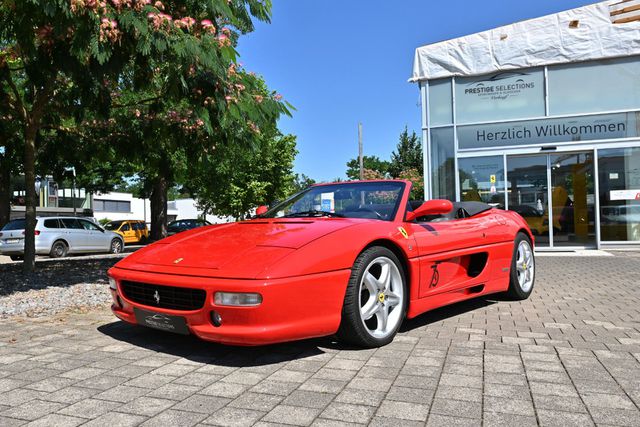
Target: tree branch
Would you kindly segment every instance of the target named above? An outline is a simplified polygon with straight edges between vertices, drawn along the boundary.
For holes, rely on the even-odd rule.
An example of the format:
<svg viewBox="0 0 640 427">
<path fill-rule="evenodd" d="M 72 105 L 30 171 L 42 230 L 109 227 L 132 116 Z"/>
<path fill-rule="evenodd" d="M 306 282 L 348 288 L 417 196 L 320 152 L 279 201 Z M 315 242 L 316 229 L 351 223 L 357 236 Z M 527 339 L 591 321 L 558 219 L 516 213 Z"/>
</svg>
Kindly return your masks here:
<svg viewBox="0 0 640 427">
<path fill-rule="evenodd" d="M 142 104 L 146 104 L 150 102 L 158 100 L 162 98 L 161 96 L 155 96 L 148 98 L 144 99 L 128 104 L 116 104 L 112 105 L 112 108 L 124 108 Z"/>
<path fill-rule="evenodd" d="M 18 114 L 20 114 L 23 121 L 26 125 L 28 114 L 21 97 L 19 91 L 17 87 L 13 81 L 10 70 L 8 68 L 6 73 L 3 73 L 5 81 L 7 82 L 10 88 L 14 95 L 15 99 L 15 104 L 14 109 L 15 108 Z"/>
</svg>

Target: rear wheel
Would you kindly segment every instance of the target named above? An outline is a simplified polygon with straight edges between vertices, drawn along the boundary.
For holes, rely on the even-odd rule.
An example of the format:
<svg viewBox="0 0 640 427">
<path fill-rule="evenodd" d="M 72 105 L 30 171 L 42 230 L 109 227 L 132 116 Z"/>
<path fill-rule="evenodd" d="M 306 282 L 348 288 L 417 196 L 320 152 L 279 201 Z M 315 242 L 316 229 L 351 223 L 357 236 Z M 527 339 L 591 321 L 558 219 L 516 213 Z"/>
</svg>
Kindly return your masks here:
<svg viewBox="0 0 640 427">
<path fill-rule="evenodd" d="M 116 238 L 112 240 L 110 247 L 110 253 L 114 254 L 118 254 L 123 252 L 124 246 L 123 242 L 119 239 Z"/>
<path fill-rule="evenodd" d="M 56 241 L 52 246 L 49 256 L 52 258 L 61 258 L 66 256 L 68 251 L 68 247 L 65 242 L 61 241 Z"/>
<path fill-rule="evenodd" d="M 13 261 L 21 261 L 25 258 L 21 255 L 11 255 L 10 258 Z"/>
<path fill-rule="evenodd" d="M 529 238 L 526 234 L 519 232 L 516 236 L 512 261 L 509 287 L 507 294 L 511 299 L 518 300 L 522 300 L 527 299 L 532 292 L 535 280 L 535 258 L 531 242 Z"/>
<path fill-rule="evenodd" d="M 396 255 L 390 250 L 384 247 L 372 247 L 360 254 L 354 264 L 347 288 L 343 307 L 341 324 L 337 335 L 340 340 L 364 347 L 377 347 L 385 345 L 391 342 L 399 329 L 405 316 L 407 298 L 405 273 Z"/>
</svg>

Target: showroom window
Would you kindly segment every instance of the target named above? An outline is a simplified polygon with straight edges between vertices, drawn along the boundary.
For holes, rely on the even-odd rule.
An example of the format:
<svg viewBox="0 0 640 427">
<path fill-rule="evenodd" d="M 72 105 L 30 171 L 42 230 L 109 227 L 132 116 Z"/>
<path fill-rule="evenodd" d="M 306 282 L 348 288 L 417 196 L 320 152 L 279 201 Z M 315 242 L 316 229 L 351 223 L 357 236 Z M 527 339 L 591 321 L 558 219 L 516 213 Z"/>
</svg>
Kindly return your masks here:
<svg viewBox="0 0 640 427">
<path fill-rule="evenodd" d="M 601 241 L 640 241 L 640 148 L 623 148 L 619 149 L 598 150 L 600 214 Z"/>
<path fill-rule="evenodd" d="M 454 135 L 452 127 L 432 129 L 430 133 L 432 180 L 432 190 L 434 199 L 442 199 L 455 200 L 455 182 Z"/>
<path fill-rule="evenodd" d="M 640 109 L 640 86 L 637 81 L 640 76 L 640 57 L 597 61 L 586 63 L 549 67 L 548 72 L 549 96 L 549 107 L 551 115 L 560 115 L 567 114 Z"/>
<path fill-rule="evenodd" d="M 430 126 L 450 125 L 453 121 L 452 91 L 451 86 L 451 79 L 445 79 L 443 80 L 438 80 L 430 81 L 428 86 L 429 120 Z"/>
<path fill-rule="evenodd" d="M 488 156 L 486 157 L 480 157 L 462 158 L 458 159 L 461 201 L 474 201 L 483 202 L 499 208 L 504 209 L 505 205 L 505 192 L 504 161 L 502 156 Z"/>
</svg>

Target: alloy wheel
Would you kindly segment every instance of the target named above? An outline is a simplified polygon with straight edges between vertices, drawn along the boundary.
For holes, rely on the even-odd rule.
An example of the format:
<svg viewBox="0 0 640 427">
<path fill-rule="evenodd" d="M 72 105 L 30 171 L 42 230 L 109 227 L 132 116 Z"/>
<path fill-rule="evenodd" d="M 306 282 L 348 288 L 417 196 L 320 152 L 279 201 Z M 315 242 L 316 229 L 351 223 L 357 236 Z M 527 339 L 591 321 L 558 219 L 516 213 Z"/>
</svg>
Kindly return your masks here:
<svg viewBox="0 0 640 427">
<path fill-rule="evenodd" d="M 532 249 L 530 243 L 523 239 L 518 245 L 516 263 L 516 272 L 519 285 L 522 291 L 526 293 L 530 291 L 533 285 L 535 270 L 535 263 Z"/>
<path fill-rule="evenodd" d="M 402 277 L 395 263 L 389 258 L 383 256 L 375 259 L 369 263 L 361 279 L 359 292 L 360 298 L 360 317 L 368 333 L 375 338 L 384 338 L 393 333 L 402 319 L 402 312 L 404 292 Z"/>
</svg>

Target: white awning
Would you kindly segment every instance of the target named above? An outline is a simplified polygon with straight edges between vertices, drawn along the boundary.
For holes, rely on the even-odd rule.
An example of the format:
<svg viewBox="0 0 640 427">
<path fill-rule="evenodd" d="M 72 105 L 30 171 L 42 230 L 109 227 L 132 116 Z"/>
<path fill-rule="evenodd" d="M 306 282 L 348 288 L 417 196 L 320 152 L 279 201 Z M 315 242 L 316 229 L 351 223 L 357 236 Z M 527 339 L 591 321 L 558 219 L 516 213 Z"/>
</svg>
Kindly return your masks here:
<svg viewBox="0 0 640 427">
<path fill-rule="evenodd" d="M 520 22 L 486 31 L 421 47 L 416 50 L 412 76 L 410 81 L 427 80 L 455 76 L 471 76 L 530 67 L 578 62 L 636 55 L 640 55 L 640 0 L 610 0 L 543 17 Z"/>
</svg>

